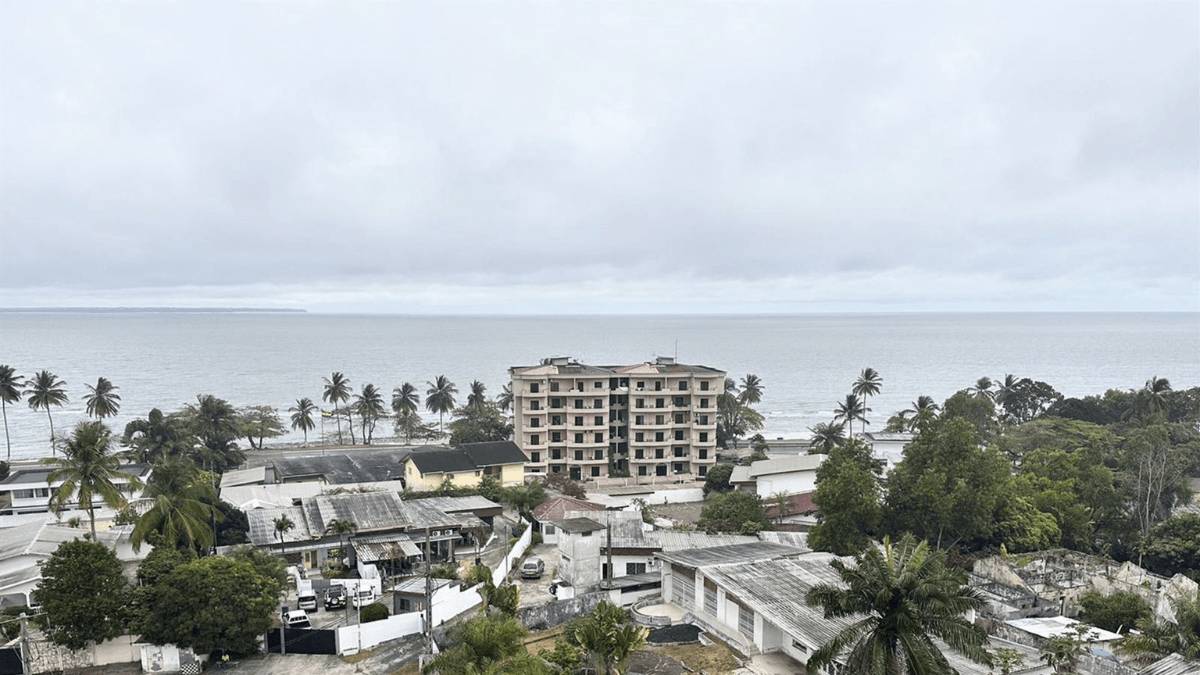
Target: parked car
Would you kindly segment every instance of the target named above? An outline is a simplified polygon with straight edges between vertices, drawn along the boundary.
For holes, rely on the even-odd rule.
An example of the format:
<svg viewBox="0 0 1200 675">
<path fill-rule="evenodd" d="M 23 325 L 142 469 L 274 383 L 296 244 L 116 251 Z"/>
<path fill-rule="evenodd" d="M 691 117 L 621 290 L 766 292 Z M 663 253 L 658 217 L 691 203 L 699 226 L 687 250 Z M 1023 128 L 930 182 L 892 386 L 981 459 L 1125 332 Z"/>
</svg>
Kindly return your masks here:
<svg viewBox="0 0 1200 675">
<path fill-rule="evenodd" d="M 346 604 L 346 591 L 343 585 L 333 585 L 325 592 L 324 601 L 324 606 L 326 610 L 339 609 L 345 608 Z"/>
<path fill-rule="evenodd" d="M 309 611 L 314 611 L 318 610 L 318 602 L 317 597 L 314 591 L 308 590 L 298 596 L 298 605 L 299 609 Z"/>
<path fill-rule="evenodd" d="M 304 610 L 297 609 L 284 613 L 284 623 L 287 628 L 307 629 L 312 627 L 307 614 Z"/>
<path fill-rule="evenodd" d="M 544 571 L 544 562 L 539 558 L 528 558 L 522 565 L 521 570 L 521 577 L 525 579 L 540 579 Z"/>
<path fill-rule="evenodd" d="M 359 589 L 353 596 L 353 606 L 356 608 L 360 608 L 374 601 L 375 597 L 373 589 L 369 588 Z"/>
</svg>

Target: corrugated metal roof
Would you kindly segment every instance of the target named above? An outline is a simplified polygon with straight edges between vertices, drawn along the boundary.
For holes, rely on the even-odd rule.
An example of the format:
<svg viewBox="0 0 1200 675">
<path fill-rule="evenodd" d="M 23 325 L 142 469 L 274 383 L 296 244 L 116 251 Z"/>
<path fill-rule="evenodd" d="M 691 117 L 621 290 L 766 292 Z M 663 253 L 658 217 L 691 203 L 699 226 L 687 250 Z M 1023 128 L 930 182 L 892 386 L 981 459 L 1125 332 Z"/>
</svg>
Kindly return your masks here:
<svg viewBox="0 0 1200 675">
<path fill-rule="evenodd" d="M 646 539 L 659 545 L 666 552 L 670 552 L 691 549 L 698 549 L 754 543 L 759 541 L 756 537 L 752 536 L 725 534 L 711 534 L 700 532 L 683 532 L 667 530 L 657 530 L 644 533 Z"/>
<path fill-rule="evenodd" d="M 688 549 L 677 551 L 659 553 L 659 557 L 673 564 L 692 568 L 722 565 L 758 560 L 767 560 L 803 554 L 801 550 L 789 546 L 768 542 L 756 541 L 749 543 L 722 546 L 700 549 Z"/>
<path fill-rule="evenodd" d="M 756 461 L 749 465 L 749 477 L 754 478 L 764 475 L 810 471 L 815 471 L 825 459 L 826 455 L 817 454 L 815 455 L 800 455 L 793 457 L 789 457 Z"/>
<path fill-rule="evenodd" d="M 258 505 L 267 504 L 277 507 L 292 506 L 295 501 L 315 496 L 321 493 L 325 486 L 322 482 L 311 482 L 287 483 L 265 485 L 240 485 L 222 488 L 219 494 L 222 500 L 241 508 L 254 502 Z"/>
<path fill-rule="evenodd" d="M 561 520 L 567 511 L 604 511 L 605 507 L 598 504 L 566 496 L 559 496 L 551 499 L 537 506 L 533 511 L 533 516 L 537 521 Z"/>
<path fill-rule="evenodd" d="M 280 544 L 280 540 L 276 535 L 274 520 L 281 517 L 286 517 L 296 526 L 283 534 L 283 543 L 306 542 L 311 541 L 312 537 L 309 530 L 308 523 L 301 507 L 288 507 L 269 509 L 255 509 L 246 512 L 249 528 L 249 538 L 255 546 L 267 547 Z"/>
<path fill-rule="evenodd" d="M 760 540 L 791 546 L 804 551 L 810 551 L 807 540 L 808 533 L 798 532 L 761 531 L 757 534 Z"/>
<path fill-rule="evenodd" d="M 393 560 L 398 556 L 404 558 L 419 557 L 422 551 L 405 535 L 401 534 L 396 536 L 358 538 L 353 536 L 350 541 L 358 558 L 364 562 L 374 562 L 382 560 Z"/>
<path fill-rule="evenodd" d="M 752 480 L 750 473 L 750 467 L 745 465 L 735 465 L 732 470 L 729 480 L 730 484 L 749 482 Z"/>
<path fill-rule="evenodd" d="M 407 500 L 407 504 L 419 501 L 429 504 L 448 514 L 471 511 L 476 511 L 503 508 L 503 506 L 480 495 L 473 495 L 461 497 L 430 497 L 417 500 Z"/>
<path fill-rule="evenodd" d="M 348 484 L 399 479 L 403 474 L 402 463 L 411 451 L 406 448 L 388 448 L 384 449 L 361 450 L 343 454 L 283 458 L 274 461 L 273 467 L 281 481 L 321 476 L 330 484 Z"/>
<path fill-rule="evenodd" d="M 409 510 L 405 508 L 399 496 L 392 492 L 372 492 L 332 495 L 319 495 L 310 499 L 305 502 L 310 527 L 315 532 L 324 532 L 334 520 L 348 521 L 354 523 L 357 531 L 364 532 L 387 529 L 402 528 L 413 522 L 409 517 Z"/>
<path fill-rule="evenodd" d="M 261 484 L 266 480 L 267 471 L 267 467 L 261 466 L 247 469 L 228 471 L 222 475 L 220 485 L 222 489 L 230 487 L 242 485 Z"/>
<path fill-rule="evenodd" d="M 406 501 L 396 500 L 400 501 L 410 530 L 429 528 L 439 529 L 456 527 L 460 522 L 455 518 L 443 512 L 425 500 L 410 500 Z"/>
<path fill-rule="evenodd" d="M 586 518 L 571 518 L 561 521 L 555 521 L 554 524 L 564 531 L 569 533 L 586 532 L 593 532 L 599 530 L 605 529 L 605 526 L 593 520 Z"/>
<path fill-rule="evenodd" d="M 1188 659 L 1179 654 L 1174 653 L 1140 670 L 1137 675 L 1200 675 L 1200 661 Z"/>
</svg>

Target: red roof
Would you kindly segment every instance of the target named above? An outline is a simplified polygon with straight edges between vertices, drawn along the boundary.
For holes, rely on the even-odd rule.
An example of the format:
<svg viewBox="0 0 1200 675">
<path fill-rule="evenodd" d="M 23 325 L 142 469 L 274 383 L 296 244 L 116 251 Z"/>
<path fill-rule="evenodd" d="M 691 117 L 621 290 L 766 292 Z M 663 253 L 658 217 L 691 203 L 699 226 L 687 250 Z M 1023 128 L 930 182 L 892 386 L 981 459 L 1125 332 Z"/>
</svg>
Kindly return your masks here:
<svg viewBox="0 0 1200 675">
<path fill-rule="evenodd" d="M 551 499 L 541 504 L 533 510 L 533 517 L 540 522 L 551 520 L 561 520 L 567 511 L 602 511 L 606 510 L 604 506 L 597 504 L 565 496 Z"/>
<path fill-rule="evenodd" d="M 788 496 L 788 502 L 787 515 L 801 515 L 818 512 L 818 509 L 813 500 L 813 493 L 802 493 Z M 765 514 L 769 519 L 779 517 L 779 508 L 770 500 L 765 501 Z"/>
</svg>

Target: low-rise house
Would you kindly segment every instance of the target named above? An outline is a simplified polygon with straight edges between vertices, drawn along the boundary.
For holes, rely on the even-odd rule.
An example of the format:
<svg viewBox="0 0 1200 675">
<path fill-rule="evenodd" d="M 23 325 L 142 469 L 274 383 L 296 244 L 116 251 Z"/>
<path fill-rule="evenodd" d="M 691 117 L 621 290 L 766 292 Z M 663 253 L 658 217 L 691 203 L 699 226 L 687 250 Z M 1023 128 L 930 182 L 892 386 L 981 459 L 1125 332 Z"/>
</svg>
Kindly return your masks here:
<svg viewBox="0 0 1200 675">
<path fill-rule="evenodd" d="M 423 611 L 427 604 L 427 580 L 423 577 L 416 577 L 403 582 L 392 589 L 393 597 L 393 614 Z M 440 603 L 442 595 L 451 593 L 463 584 L 459 581 L 439 578 L 432 578 L 428 580 L 434 604 Z"/>
<path fill-rule="evenodd" d="M 0 529 L 0 607 L 32 604 L 31 594 L 41 582 L 41 563 L 50 558 L 61 543 L 83 538 L 90 533 L 86 525 L 76 528 L 43 519 L 39 521 L 31 521 L 15 527 Z M 132 576 L 137 566 L 152 550 L 152 546 L 146 545 L 136 552 L 130 543 L 131 525 L 121 527 L 98 530 L 96 534 L 98 541 L 113 549 L 124 567 L 127 575 Z"/>
<path fill-rule="evenodd" d="M 890 472 L 903 458 L 904 447 L 915 438 L 915 434 L 907 432 L 880 432 L 864 432 L 859 436 L 868 446 L 871 450 L 873 458 L 881 465 L 886 472 Z"/>
<path fill-rule="evenodd" d="M 780 494 L 789 495 L 810 493 L 816 490 L 816 472 L 826 456 L 817 454 L 761 460 L 746 466 L 736 466 L 729 481 L 736 489 L 755 493 L 764 499 Z"/>
<path fill-rule="evenodd" d="M 510 441 L 484 443 L 464 444 L 455 448 L 448 448 L 428 446 L 414 450 L 404 461 L 403 474 L 407 488 L 414 490 L 435 490 L 446 480 L 456 487 L 476 487 L 484 476 L 494 476 L 505 486 L 517 485 L 523 483 L 525 456 L 516 445 Z"/>
<path fill-rule="evenodd" d="M 1115 641 L 1120 640 L 1122 635 L 1091 626 L 1086 626 L 1079 621 L 1062 616 L 1034 617 L 1005 621 L 1004 625 L 1029 636 L 1033 639 L 1024 639 L 1008 631 L 1008 635 L 1014 641 L 1038 647 L 1051 638 L 1075 636 L 1078 629 L 1086 628 L 1085 639 L 1091 645 L 1111 653 Z"/>
<path fill-rule="evenodd" d="M 779 504 L 775 502 L 774 498 L 768 499 L 764 505 L 765 515 L 769 521 L 783 525 L 793 525 L 805 530 L 810 529 L 817 524 L 816 514 L 818 510 L 813 498 L 813 493 L 805 493 L 786 496 L 786 502 L 781 509 Z"/>
<path fill-rule="evenodd" d="M 560 496 L 548 500 L 534 508 L 532 514 L 534 531 L 543 533 L 543 543 L 550 544 L 556 544 L 558 540 L 558 530 L 552 522 L 566 518 L 566 512 L 595 512 L 606 511 L 605 507 L 599 504 L 567 496 Z"/>
<path fill-rule="evenodd" d="M 54 471 L 53 467 L 34 466 L 15 469 L 4 480 L 0 481 L 0 515 L 5 516 L 38 513 L 49 513 L 49 501 L 61 485 L 62 481 L 49 482 L 48 477 Z M 152 473 L 152 466 L 148 464 L 127 464 L 118 468 L 121 476 L 113 481 L 130 502 L 135 501 L 141 497 L 143 489 L 134 487 L 129 479 L 135 479 L 144 485 Z M 116 512 L 102 504 L 97 504 L 97 518 L 111 518 Z M 78 503 L 69 503 L 64 506 L 66 510 L 78 510 Z"/>
</svg>

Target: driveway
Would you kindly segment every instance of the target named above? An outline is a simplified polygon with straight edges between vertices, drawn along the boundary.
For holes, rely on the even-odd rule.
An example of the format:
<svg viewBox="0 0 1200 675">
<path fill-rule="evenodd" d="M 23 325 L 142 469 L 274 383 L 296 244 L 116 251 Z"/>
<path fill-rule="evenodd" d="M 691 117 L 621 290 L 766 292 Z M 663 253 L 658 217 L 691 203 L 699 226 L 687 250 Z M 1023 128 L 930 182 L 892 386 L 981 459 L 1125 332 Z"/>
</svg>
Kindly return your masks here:
<svg viewBox="0 0 1200 675">
<path fill-rule="evenodd" d="M 523 558 L 537 557 L 542 559 L 545 571 L 540 579 L 521 579 L 518 566 L 511 577 L 512 581 L 520 586 L 519 606 L 523 607 L 544 605 L 557 599 L 548 591 L 558 564 L 558 554 L 556 545 L 539 544 L 530 548 Z"/>
</svg>

